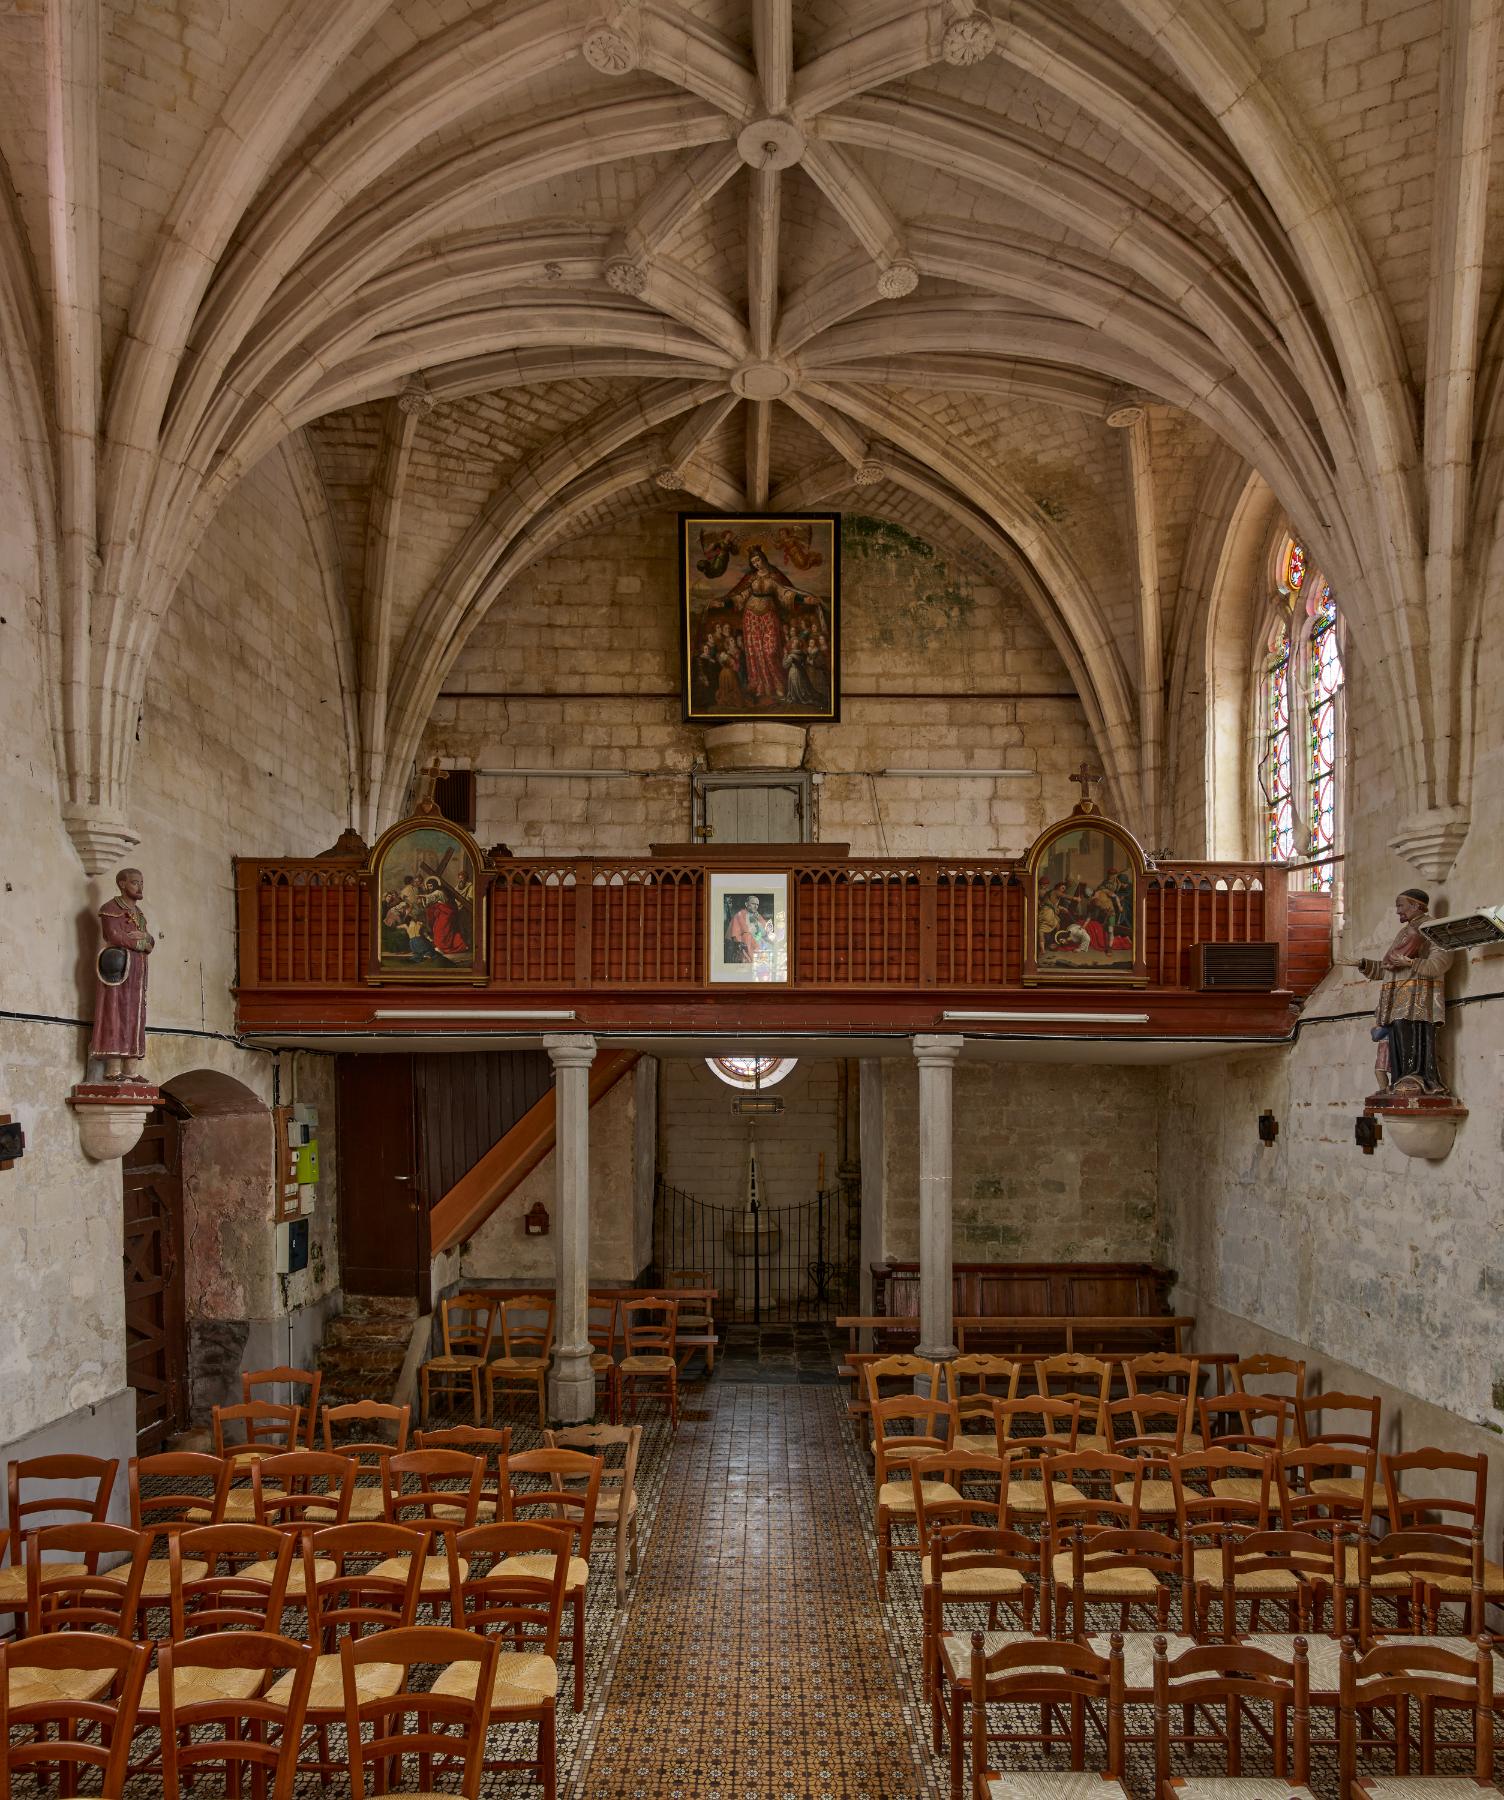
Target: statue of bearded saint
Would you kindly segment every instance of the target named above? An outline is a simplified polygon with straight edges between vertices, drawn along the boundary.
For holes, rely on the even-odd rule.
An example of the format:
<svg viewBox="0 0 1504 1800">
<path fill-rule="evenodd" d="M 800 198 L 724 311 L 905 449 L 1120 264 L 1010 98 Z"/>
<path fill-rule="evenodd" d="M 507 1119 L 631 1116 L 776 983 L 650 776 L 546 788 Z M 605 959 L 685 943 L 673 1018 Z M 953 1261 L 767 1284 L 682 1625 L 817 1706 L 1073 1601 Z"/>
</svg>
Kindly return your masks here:
<svg viewBox="0 0 1504 1800">
<path fill-rule="evenodd" d="M 1422 889 L 1408 889 L 1399 894 L 1394 905 L 1401 927 L 1381 959 L 1364 958 L 1346 965 L 1359 970 L 1367 979 L 1381 982 L 1372 1034 L 1377 1045 L 1376 1068 L 1380 1091 L 1396 1094 L 1447 1094 L 1437 1063 L 1437 1033 L 1445 1023 L 1444 978 L 1454 954 L 1431 944 L 1418 928 L 1428 920 L 1429 895 Z"/>
</svg>

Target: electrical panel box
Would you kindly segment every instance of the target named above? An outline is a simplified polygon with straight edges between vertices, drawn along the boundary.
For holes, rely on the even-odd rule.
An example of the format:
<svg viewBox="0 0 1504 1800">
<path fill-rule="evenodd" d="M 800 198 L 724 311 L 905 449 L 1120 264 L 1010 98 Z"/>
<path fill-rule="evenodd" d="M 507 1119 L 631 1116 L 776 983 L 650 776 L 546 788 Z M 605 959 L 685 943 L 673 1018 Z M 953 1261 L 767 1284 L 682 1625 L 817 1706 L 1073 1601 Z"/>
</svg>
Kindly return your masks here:
<svg viewBox="0 0 1504 1800">
<path fill-rule="evenodd" d="M 307 1269 L 309 1261 L 309 1221 L 302 1217 L 289 1220 L 276 1226 L 276 1272 L 280 1275 L 294 1274 Z"/>
</svg>

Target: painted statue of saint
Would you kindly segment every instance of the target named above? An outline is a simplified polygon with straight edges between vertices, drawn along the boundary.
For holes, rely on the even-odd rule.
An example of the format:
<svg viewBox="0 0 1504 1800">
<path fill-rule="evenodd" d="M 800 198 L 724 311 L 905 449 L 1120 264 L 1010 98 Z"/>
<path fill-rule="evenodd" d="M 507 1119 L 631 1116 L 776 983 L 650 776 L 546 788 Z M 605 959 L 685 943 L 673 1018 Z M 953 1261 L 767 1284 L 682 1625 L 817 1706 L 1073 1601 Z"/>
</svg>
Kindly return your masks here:
<svg viewBox="0 0 1504 1800">
<path fill-rule="evenodd" d="M 155 945 L 140 905 L 145 888 L 141 871 L 127 867 L 116 874 L 118 893 L 98 912 L 104 944 L 98 956 L 95 1011 L 90 1054 L 103 1061 L 106 1081 L 132 1080 L 145 1054 L 147 959 Z"/>
<path fill-rule="evenodd" d="M 1381 1091 L 1441 1094 L 1448 1092 L 1438 1070 L 1436 1034 L 1445 1023 L 1444 978 L 1454 954 L 1429 943 L 1418 927 L 1428 919 L 1429 895 L 1425 890 L 1411 889 L 1399 893 L 1395 903 L 1400 929 L 1381 959 L 1366 958 L 1347 964 L 1381 985 L 1375 1012 L 1376 1070 Z"/>
</svg>

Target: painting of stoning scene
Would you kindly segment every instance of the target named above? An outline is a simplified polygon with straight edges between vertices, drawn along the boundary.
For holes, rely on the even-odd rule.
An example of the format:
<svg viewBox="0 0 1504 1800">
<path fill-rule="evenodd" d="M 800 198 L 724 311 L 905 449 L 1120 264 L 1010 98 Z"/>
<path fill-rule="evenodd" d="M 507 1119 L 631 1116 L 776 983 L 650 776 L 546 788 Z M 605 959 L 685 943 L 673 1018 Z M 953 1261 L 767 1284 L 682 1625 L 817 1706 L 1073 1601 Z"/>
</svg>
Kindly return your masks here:
<svg viewBox="0 0 1504 1800">
<path fill-rule="evenodd" d="M 1066 972 L 1077 970 L 1130 972 L 1135 967 L 1135 879 L 1128 848 L 1115 836 L 1094 826 L 1066 829 L 1049 843 L 1037 867 L 1036 964 L 1039 971 Z"/>
<path fill-rule="evenodd" d="M 472 848 L 453 830 L 441 824 L 421 824 L 392 833 L 378 848 L 374 894 L 378 908 L 379 931 L 378 970 L 384 975 L 421 974 L 426 980 L 449 971 L 470 974 L 477 962 L 476 903 L 477 861 Z"/>
<path fill-rule="evenodd" d="M 839 514 L 744 518 L 680 514 L 681 597 L 685 715 L 688 720 L 833 720 L 839 717 Z"/>
</svg>

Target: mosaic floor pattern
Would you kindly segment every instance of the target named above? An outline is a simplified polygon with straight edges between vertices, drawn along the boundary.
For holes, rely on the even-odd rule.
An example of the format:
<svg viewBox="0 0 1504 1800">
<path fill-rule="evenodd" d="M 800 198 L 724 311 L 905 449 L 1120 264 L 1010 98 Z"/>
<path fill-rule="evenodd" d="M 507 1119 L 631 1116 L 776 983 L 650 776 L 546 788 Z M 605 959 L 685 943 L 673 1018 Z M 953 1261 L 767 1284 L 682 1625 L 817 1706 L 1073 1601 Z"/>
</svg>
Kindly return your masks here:
<svg viewBox="0 0 1504 1800">
<path fill-rule="evenodd" d="M 692 1398 L 664 1479 L 652 1548 L 634 1599 L 627 1636 L 588 1754 L 568 1793 L 591 1800 L 926 1800 L 937 1791 L 922 1767 L 883 1631 L 845 1438 L 844 1395 L 827 1387 L 716 1382 Z"/>
</svg>

